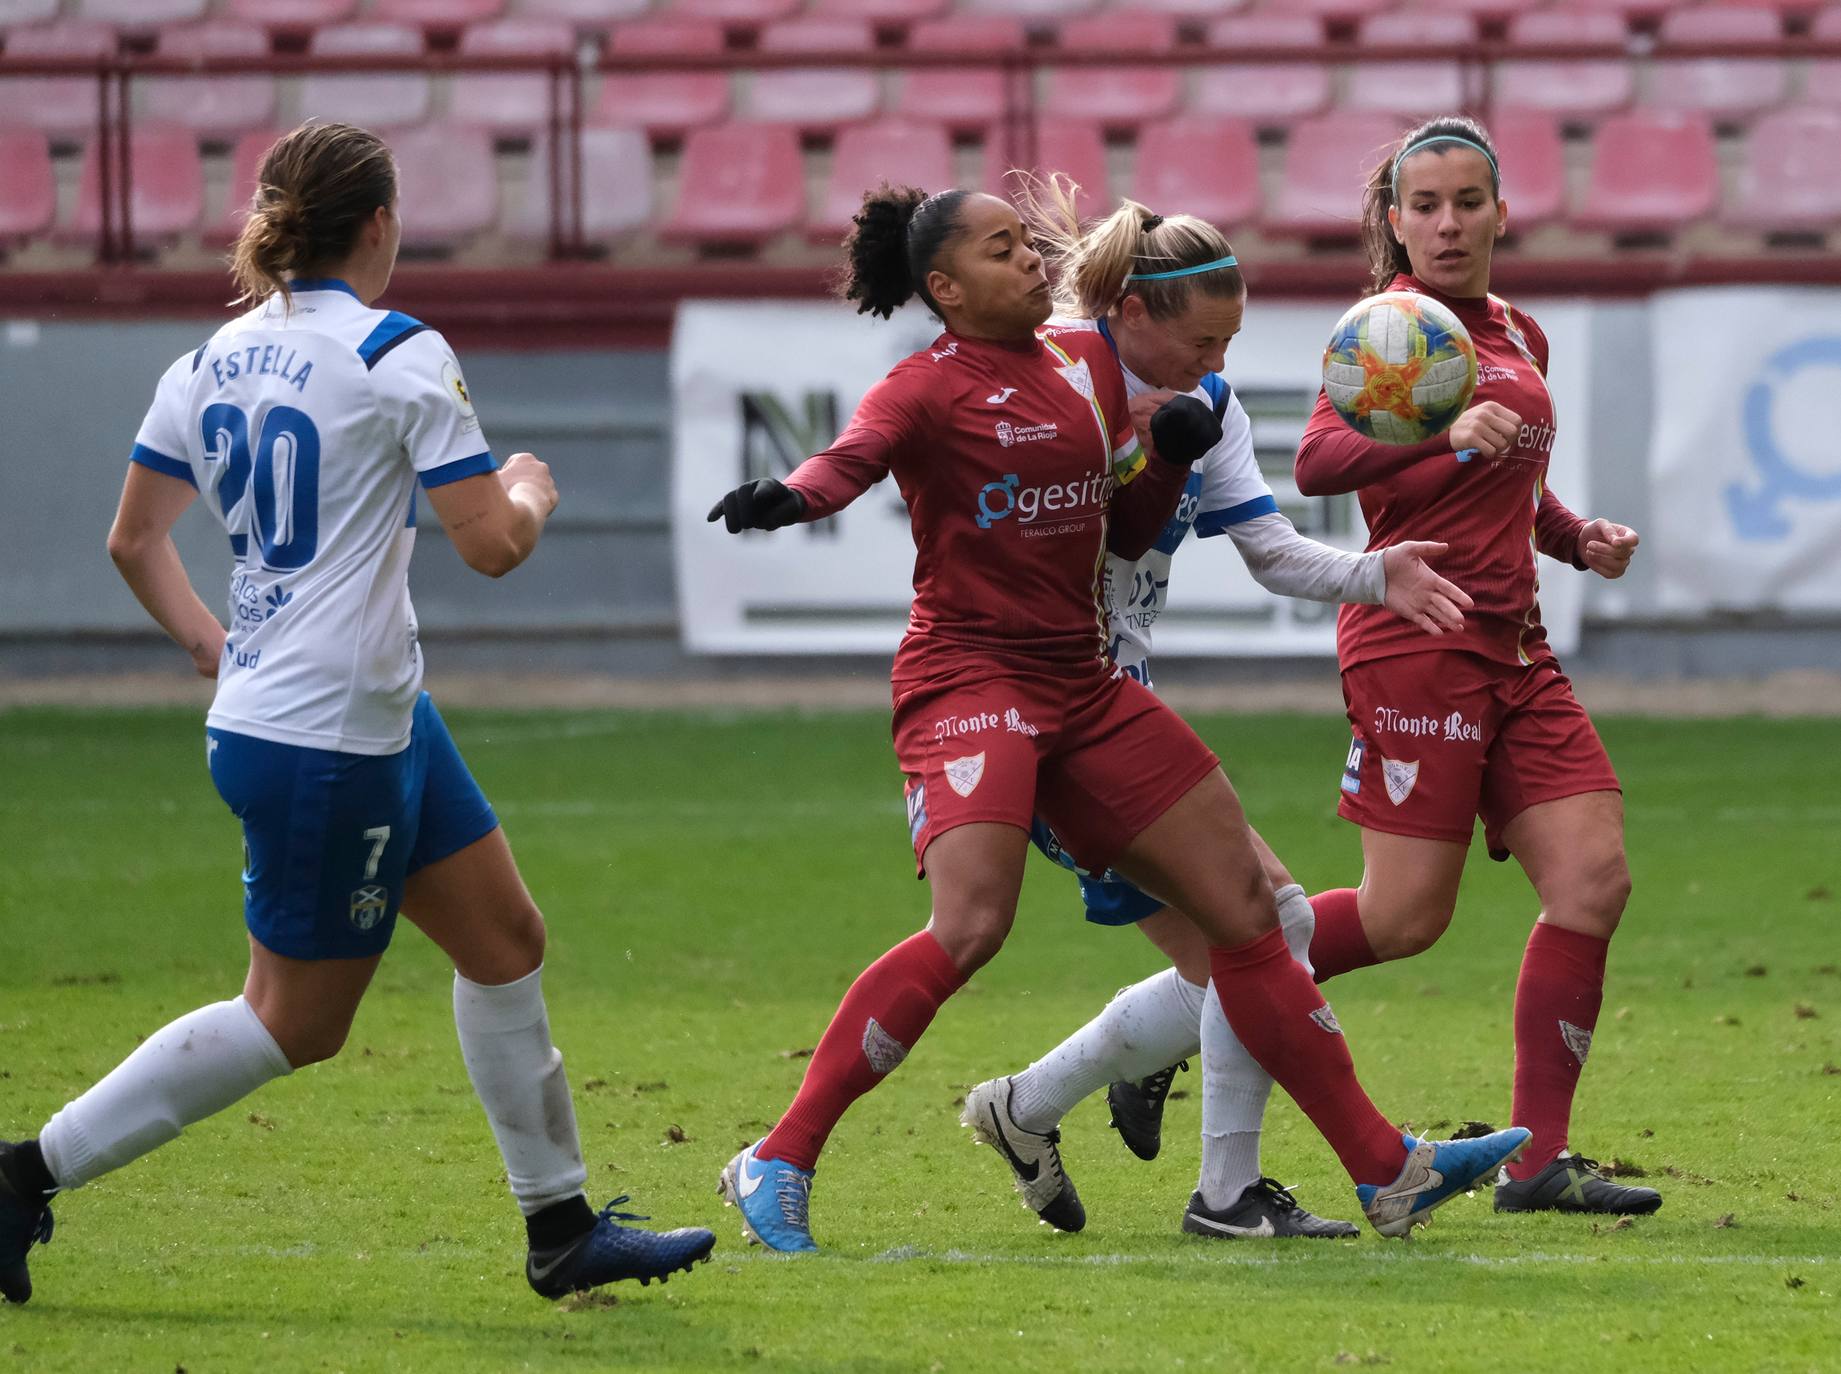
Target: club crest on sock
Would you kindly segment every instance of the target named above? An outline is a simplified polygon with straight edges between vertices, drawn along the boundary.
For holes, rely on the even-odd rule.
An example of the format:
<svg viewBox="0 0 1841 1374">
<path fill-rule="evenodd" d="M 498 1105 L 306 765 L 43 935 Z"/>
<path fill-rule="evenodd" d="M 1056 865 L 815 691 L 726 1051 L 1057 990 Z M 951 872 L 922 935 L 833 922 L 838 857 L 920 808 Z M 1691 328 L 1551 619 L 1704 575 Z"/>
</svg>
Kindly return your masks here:
<svg viewBox="0 0 1841 1374">
<path fill-rule="evenodd" d="M 862 1050 L 870 1066 L 879 1074 L 887 1074 L 904 1062 L 908 1049 L 885 1031 L 872 1016 L 867 1022 L 862 1041 Z"/>
<path fill-rule="evenodd" d="M 1338 1035 L 1342 1034 L 1342 1029 L 1331 1007 L 1325 1003 L 1310 1013 L 1310 1019 L 1327 1032 Z"/>
<path fill-rule="evenodd" d="M 1557 1022 L 1563 1040 L 1582 1068 L 1589 1054 L 1594 1033 L 1562 1019 Z"/>
</svg>

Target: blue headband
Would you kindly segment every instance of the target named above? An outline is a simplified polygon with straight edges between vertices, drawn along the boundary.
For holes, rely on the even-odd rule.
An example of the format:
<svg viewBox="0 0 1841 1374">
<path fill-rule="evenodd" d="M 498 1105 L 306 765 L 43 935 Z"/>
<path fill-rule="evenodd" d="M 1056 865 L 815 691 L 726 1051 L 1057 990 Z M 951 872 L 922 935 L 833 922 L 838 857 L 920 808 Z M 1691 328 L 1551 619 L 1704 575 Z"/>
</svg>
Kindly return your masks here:
<svg viewBox="0 0 1841 1374">
<path fill-rule="evenodd" d="M 1185 277 L 1215 270 L 1238 266 L 1237 259 L 1231 254 L 1222 258 L 1200 265 L 1173 270 L 1151 273 L 1131 274 L 1124 279 L 1128 282 L 1164 280 Z"/>
<path fill-rule="evenodd" d="M 1457 143 L 1470 147 L 1484 156 L 1491 170 L 1493 189 L 1500 189 L 1500 173 L 1496 158 L 1486 147 L 1464 136 L 1446 133 L 1430 135 L 1411 144 L 1396 155 L 1393 161 L 1390 179 L 1395 201 L 1398 201 L 1398 182 L 1400 167 L 1405 158 L 1432 145 L 1442 143 Z"/>
</svg>

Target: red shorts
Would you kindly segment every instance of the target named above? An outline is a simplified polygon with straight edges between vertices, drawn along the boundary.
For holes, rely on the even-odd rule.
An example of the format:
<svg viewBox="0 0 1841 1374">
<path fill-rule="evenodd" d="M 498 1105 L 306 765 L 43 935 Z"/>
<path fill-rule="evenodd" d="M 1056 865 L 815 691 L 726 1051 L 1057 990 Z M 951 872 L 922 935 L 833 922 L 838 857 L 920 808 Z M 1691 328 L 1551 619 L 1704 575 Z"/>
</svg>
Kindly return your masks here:
<svg viewBox="0 0 1841 1374">
<path fill-rule="evenodd" d="M 897 758 L 906 778 L 907 808 L 918 873 L 925 874 L 924 855 L 933 838 L 972 822 L 998 822 L 1029 831 L 1039 813 L 1083 867 L 1097 873 L 1110 866 L 1121 850 L 1220 763 L 1189 726 L 1146 687 L 1122 673 L 1079 668 L 1060 673 L 1018 669 L 985 661 L 976 673 L 957 671 L 939 681 L 898 685 L 892 730 Z"/>
<path fill-rule="evenodd" d="M 1551 658 L 1526 666 L 1500 664 L 1473 654 L 1431 651 L 1362 662 L 1342 672 L 1343 691 L 1354 737 L 1343 775 L 1339 814 L 1367 829 L 1468 844 L 1476 817 L 1481 817 L 1491 858 L 1507 859 L 1501 831 L 1520 813 L 1535 804 L 1590 792 L 1622 790 L 1592 721 L 1573 695 L 1570 681 Z"/>
</svg>

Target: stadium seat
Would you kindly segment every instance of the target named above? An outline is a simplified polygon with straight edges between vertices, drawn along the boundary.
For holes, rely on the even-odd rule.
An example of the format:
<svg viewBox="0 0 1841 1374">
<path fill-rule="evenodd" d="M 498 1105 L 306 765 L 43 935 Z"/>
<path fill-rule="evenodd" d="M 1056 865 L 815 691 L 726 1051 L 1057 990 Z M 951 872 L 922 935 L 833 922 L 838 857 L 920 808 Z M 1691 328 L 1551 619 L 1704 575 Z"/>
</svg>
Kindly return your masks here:
<svg viewBox="0 0 1841 1374">
<path fill-rule="evenodd" d="M 52 225 L 56 210 L 56 185 L 47 139 L 42 130 L 21 128 L 0 128 L 0 250 L 44 232 Z"/>
<path fill-rule="evenodd" d="M 1466 98 L 1466 71 L 1458 61 L 1421 60 L 1405 62 L 1371 62 L 1354 65 L 1341 104 L 1350 109 L 1383 111 L 1422 118 L 1472 107 L 1479 102 Z M 1477 43 L 1476 21 L 1468 14 L 1422 11 L 1379 14 L 1361 23 L 1358 36 L 1362 46 L 1453 46 Z M 1481 81 L 1480 70 L 1473 79 Z"/>
<path fill-rule="evenodd" d="M 1389 153 L 1402 131 L 1397 118 L 1380 112 L 1342 111 L 1314 117 L 1294 125 L 1286 146 L 1282 184 L 1262 220 L 1263 227 L 1276 234 L 1312 237 L 1347 237 L 1359 233 L 1362 195 L 1370 173 Z"/>
<path fill-rule="evenodd" d="M 1587 116 L 1623 109 L 1631 103 L 1634 93 L 1634 69 L 1626 59 L 1549 59 L 1527 56 L 1504 61 L 1496 68 L 1495 103 L 1498 108 L 1540 110 Z M 1599 44 L 1621 47 L 1629 40 L 1623 21 L 1615 14 L 1553 10 L 1525 13 L 1511 20 L 1508 31 L 1509 47 L 1526 52 L 1577 44 Z"/>
<path fill-rule="evenodd" d="M 1258 150 L 1252 123 L 1242 119 L 1189 115 L 1148 124 L 1139 132 L 1131 197 L 1160 214 L 1189 213 L 1225 229 L 1254 222 L 1262 205 Z"/>
<path fill-rule="evenodd" d="M 420 71 L 406 70 L 400 72 L 351 74 L 310 73 L 301 87 L 300 106 L 302 116 L 344 120 L 364 127 L 382 129 L 419 123 L 428 117 L 431 98 L 431 79 Z M 360 56 L 420 58 L 426 50 L 421 30 L 401 24 L 356 23 L 332 25 L 314 32 L 308 52 L 315 56 L 341 57 Z"/>
<path fill-rule="evenodd" d="M 269 124 L 276 114 L 276 81 L 270 74 L 184 76 L 180 77 L 150 77 L 136 83 L 146 118 L 186 125 L 204 135 L 224 137 Z M 267 31 L 260 27 L 233 21 L 211 21 L 164 31 L 159 35 L 157 55 L 185 60 L 224 57 L 267 57 L 271 49 Z"/>
<path fill-rule="evenodd" d="M 1592 163 L 1585 196 L 1571 220 L 1580 227 L 1607 230 L 1615 234 L 1668 233 L 1710 213 L 1718 200 L 1719 178 L 1711 127 L 1704 115 L 1692 112 L 1642 111 L 1609 116 L 1599 127 L 1594 142 Z"/>
<path fill-rule="evenodd" d="M 953 0 L 814 0 L 808 13 L 828 17 L 862 19 L 877 24 L 909 24 L 939 17 L 951 8 Z"/>
<path fill-rule="evenodd" d="M 1691 0 L 1564 0 L 1563 8 L 1587 12 L 1596 11 L 1610 14 L 1626 22 L 1634 20 L 1652 20 L 1671 9 L 1680 7 Z"/>
<path fill-rule="evenodd" d="M 652 215 L 652 173 L 648 141 L 643 131 L 636 128 L 586 126 L 581 132 L 582 234 L 592 244 L 603 244 L 646 226 Z M 547 242 L 551 233 L 550 185 L 551 172 L 547 137 L 541 135 L 532 142 L 530 178 L 523 193 L 507 209 L 504 228 L 513 237 L 526 242 Z M 564 168 L 564 184 L 568 185 L 568 169 Z"/>
<path fill-rule="evenodd" d="M 1134 60 L 1141 55 L 1156 59 L 1173 52 L 1177 43 L 1176 21 L 1173 15 L 1115 10 L 1098 16 L 1071 20 L 1060 28 L 1056 49 L 1066 52 L 1116 54 L 1118 65 L 1053 68 L 1047 71 L 1042 113 L 1050 119 L 1093 119 L 1108 128 L 1134 128 L 1144 121 L 1172 116 L 1181 102 L 1183 69 L 1166 63 L 1140 65 Z"/>
<path fill-rule="evenodd" d="M 1253 0 L 1131 0 L 1131 8 L 1139 11 L 1164 13 L 1192 19 L 1213 19 L 1248 6 Z"/>
<path fill-rule="evenodd" d="M 434 122 L 394 134 L 390 141 L 397 160 L 403 247 L 413 250 L 449 249 L 492 227 L 498 219 L 498 183 L 491 137 L 485 130 L 456 123 Z"/>
<path fill-rule="evenodd" d="M 202 18 L 208 10 L 210 0 L 79 0 L 74 12 L 79 18 L 108 23 L 125 32 L 147 32 L 164 25 L 183 23 Z"/>
<path fill-rule="evenodd" d="M 216 213 L 208 216 L 201 234 L 206 242 L 215 245 L 227 243 L 236 238 L 259 180 L 258 173 L 263 156 L 284 130 L 269 129 L 247 132 L 238 138 L 232 148 L 229 181 L 222 204 Z"/>
<path fill-rule="evenodd" d="M 651 7 L 651 0 L 513 0 L 511 13 L 518 17 L 565 20 L 582 32 L 603 32 L 613 23 L 639 17 Z"/>
<path fill-rule="evenodd" d="M 1650 66 L 1647 104 L 1661 108 L 1705 111 L 1716 116 L 1742 117 L 1783 103 L 1788 73 L 1786 63 L 1773 58 L 1709 58 L 1675 59 L 1660 57 Z M 1663 17 L 1660 29 L 1661 44 L 1777 41 L 1783 36 L 1778 15 L 1762 9 L 1720 6 L 1672 11 Z"/>
<path fill-rule="evenodd" d="M 805 213 L 804 174 L 796 132 L 789 127 L 747 123 L 731 123 L 692 131 L 686 138 L 676 207 L 660 232 L 665 241 L 704 246 L 721 244 L 758 245 L 800 225 Z"/>
<path fill-rule="evenodd" d="M 1042 178 L 1056 171 L 1071 177 L 1080 186 L 1077 202 L 1082 220 L 1109 213 L 1117 203 L 1111 189 L 1104 139 L 1098 124 L 1065 120 L 1038 123 L 1035 130 L 1034 174 Z M 993 193 L 1014 199 L 1022 180 L 1013 174 L 1000 129 L 992 131 L 986 141 L 986 185 Z"/>
<path fill-rule="evenodd" d="M 225 11 L 229 17 L 247 22 L 261 24 L 273 30 L 310 31 L 349 19 L 359 9 L 359 0 L 229 0 Z"/>
<path fill-rule="evenodd" d="M 1546 0 L 1408 0 L 1408 9 L 1468 14 L 1481 21 L 1501 21 L 1532 10 Z"/>
<path fill-rule="evenodd" d="M 531 132 L 549 119 L 551 78 L 544 72 L 518 73 L 457 72 L 450 87 L 448 109 L 453 118 L 500 132 Z M 564 20 L 544 18 L 512 18 L 469 27 L 462 35 L 457 49 L 462 56 L 493 56 L 533 58 L 572 58 L 575 44 L 574 28 Z"/>
<path fill-rule="evenodd" d="M 791 17 L 800 9 L 802 0 L 671 0 L 668 11 L 675 17 L 704 19 L 726 24 L 752 27 Z"/>
<path fill-rule="evenodd" d="M 499 17 L 505 6 L 505 0 L 373 0 L 366 16 L 381 21 L 414 24 L 428 30 L 453 31 L 472 24 L 482 23 Z"/>
<path fill-rule="evenodd" d="M 937 124 L 887 119 L 844 129 L 837 138 L 829 177 L 817 212 L 807 229 L 813 240 L 834 244 L 842 238 L 859 208 L 864 192 L 886 180 L 892 185 L 911 185 L 932 193 L 955 184 L 951 145 L 944 128 Z"/>
<path fill-rule="evenodd" d="M 1263 127 L 1279 126 L 1323 111 L 1331 100 L 1331 79 L 1328 67 L 1309 62 L 1230 62 L 1198 69 L 1189 108 L 1195 113 L 1250 118 Z M 1325 39 L 1321 20 L 1306 14 L 1261 13 L 1221 18 L 1209 27 L 1207 40 L 1210 50 L 1228 55 L 1251 47 L 1309 51 L 1322 49 Z"/>
<path fill-rule="evenodd" d="M 909 119 L 940 122 L 956 135 L 973 135 L 1005 117 L 1004 74 L 997 67 L 935 67 L 904 73 L 895 102 L 895 112 Z M 945 51 L 999 55 L 1022 52 L 1026 46 L 1026 32 L 1020 19 L 990 17 L 986 18 L 955 18 L 918 24 L 909 32 L 907 47 L 915 51 Z"/>
<path fill-rule="evenodd" d="M 1396 0 L 1260 0 L 1260 9 L 1265 12 L 1308 15 L 1331 21 L 1347 22 L 1360 20 L 1394 7 Z"/>
<path fill-rule="evenodd" d="M 1508 201 L 1510 227 L 1523 231 L 1557 220 L 1564 214 L 1568 202 L 1565 150 L 1556 116 L 1539 111 L 1503 111 L 1492 114 L 1487 126 L 1496 147 L 1502 178 L 1502 197 Z"/>
<path fill-rule="evenodd" d="M 14 27 L 45 22 L 55 18 L 59 8 L 60 0 L 0 0 L 0 31 Z"/>
<path fill-rule="evenodd" d="M 1805 97 L 1808 101 L 1831 105 L 1841 105 L 1841 58 L 1813 59 L 1808 65 L 1805 77 Z M 1811 24 L 1810 37 L 1829 43 L 1841 43 L 1841 5 L 1835 5 L 1818 13 Z"/>
<path fill-rule="evenodd" d="M 203 171 L 194 132 L 181 126 L 140 123 L 133 128 L 129 146 L 131 186 L 129 204 L 132 229 L 137 247 L 143 249 L 196 227 L 203 211 Z M 83 158 L 73 219 L 60 237 L 93 244 L 100 236 L 102 220 L 99 142 L 92 139 Z"/>
<path fill-rule="evenodd" d="M 760 69 L 753 73 L 746 104 L 747 116 L 755 121 L 792 124 L 807 132 L 832 132 L 846 124 L 859 122 L 874 115 L 881 104 L 880 72 L 872 68 L 822 67 Z M 867 20 L 821 17 L 789 20 L 762 28 L 757 43 L 759 51 L 777 53 L 868 51 L 874 48 L 873 28 Z"/>
<path fill-rule="evenodd" d="M 1729 223 L 1768 232 L 1831 232 L 1841 225 L 1841 132 L 1841 106 L 1808 106 L 1766 113 L 1752 127 L 1733 202 L 1725 217 Z"/>
<path fill-rule="evenodd" d="M 0 123 L 28 125 L 57 135 L 93 130 L 98 120 L 98 78 L 86 75 L 38 77 L 11 77 L 0 81 Z M 119 43 L 113 26 L 93 21 L 66 21 L 49 25 L 12 31 L 8 36 L 5 51 L 9 57 L 98 59 L 115 54 Z"/>
<path fill-rule="evenodd" d="M 1013 17 L 1037 23 L 1057 23 L 1070 17 L 1091 12 L 1098 7 L 1102 0 L 962 0 L 959 12 L 968 15 L 998 16 Z"/>
<path fill-rule="evenodd" d="M 725 118 L 730 108 L 729 74 L 722 71 L 669 71 L 671 55 L 721 53 L 725 44 L 720 24 L 706 20 L 663 19 L 641 20 L 616 26 L 609 37 L 608 51 L 622 55 L 657 57 L 660 70 L 611 72 L 604 74 L 593 118 L 596 123 L 644 127 L 653 137 L 674 137 Z"/>
</svg>

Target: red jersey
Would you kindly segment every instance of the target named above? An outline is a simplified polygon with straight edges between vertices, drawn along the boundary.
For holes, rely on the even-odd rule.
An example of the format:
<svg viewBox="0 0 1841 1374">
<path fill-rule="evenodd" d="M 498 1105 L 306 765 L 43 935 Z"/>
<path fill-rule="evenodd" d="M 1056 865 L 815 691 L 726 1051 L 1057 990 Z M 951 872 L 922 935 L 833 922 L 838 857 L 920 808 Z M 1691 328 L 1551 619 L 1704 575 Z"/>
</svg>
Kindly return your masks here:
<svg viewBox="0 0 1841 1374">
<path fill-rule="evenodd" d="M 1100 579 L 1108 550 L 1137 558 L 1155 539 L 1180 497 L 1189 470 L 1172 463 L 1146 463 L 1133 430 L 1123 379 L 1103 337 L 1095 333 L 1008 344 L 947 334 L 904 360 L 869 391 L 834 445 L 800 465 L 787 482 L 806 499 L 808 521 L 830 516 L 891 472 L 907 506 L 917 551 L 909 626 L 896 660 L 896 678 L 926 676 L 958 647 L 1059 664 L 1104 664 L 1106 624 Z"/>
<path fill-rule="evenodd" d="M 1522 417 L 1515 444 L 1500 458 L 1457 461 L 1449 434 L 1410 448 L 1380 444 L 1356 433 L 1340 419 L 1322 392 L 1298 449 L 1295 478 L 1303 495 L 1324 495 L 1356 490 L 1370 534 L 1369 551 L 1407 540 L 1437 540 L 1450 546 L 1436 570 L 1474 598 L 1463 631 L 1430 639 L 1419 628 L 1376 605 L 1343 605 L 1338 622 L 1338 658 L 1343 667 L 1369 660 L 1425 651 L 1467 651 L 1510 665 L 1552 656 L 1538 612 L 1536 550 L 1578 567 L 1577 538 L 1583 523 L 1545 487 L 1555 428 L 1554 402 L 1544 380 L 1548 359 L 1548 342 L 1534 321 L 1497 297 L 1453 298 L 1435 292 L 1410 275 L 1400 274 L 1386 289 L 1426 293 L 1453 310 L 1468 330 L 1476 349 L 1478 380 L 1473 402 L 1495 401 Z"/>
</svg>

